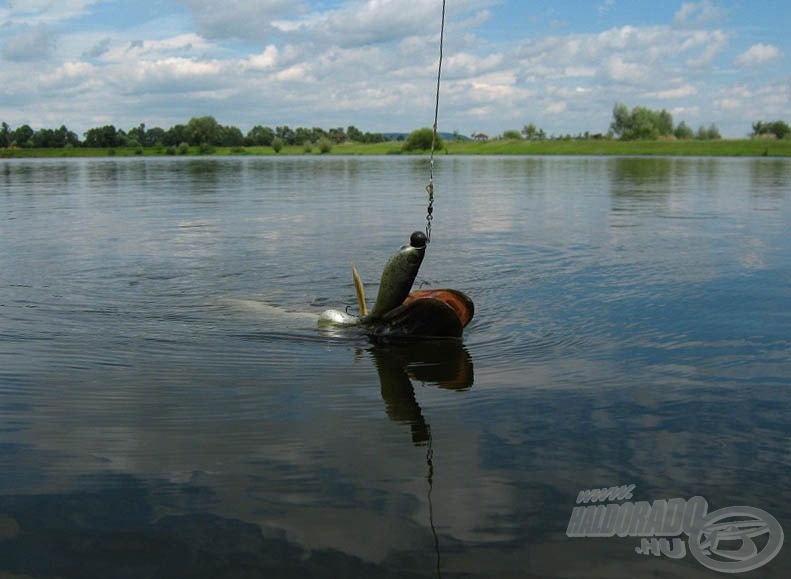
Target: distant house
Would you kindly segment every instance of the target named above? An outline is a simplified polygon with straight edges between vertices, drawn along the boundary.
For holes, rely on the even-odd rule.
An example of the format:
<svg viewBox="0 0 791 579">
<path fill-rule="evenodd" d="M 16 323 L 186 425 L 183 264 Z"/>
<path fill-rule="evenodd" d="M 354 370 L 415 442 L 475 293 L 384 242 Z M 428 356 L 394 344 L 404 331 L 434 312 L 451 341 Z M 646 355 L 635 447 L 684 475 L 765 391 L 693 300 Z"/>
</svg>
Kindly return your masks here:
<svg viewBox="0 0 791 579">
<path fill-rule="evenodd" d="M 483 142 L 488 141 L 489 138 L 488 135 L 481 133 L 476 133 L 472 135 L 472 138 L 476 141 Z"/>
</svg>

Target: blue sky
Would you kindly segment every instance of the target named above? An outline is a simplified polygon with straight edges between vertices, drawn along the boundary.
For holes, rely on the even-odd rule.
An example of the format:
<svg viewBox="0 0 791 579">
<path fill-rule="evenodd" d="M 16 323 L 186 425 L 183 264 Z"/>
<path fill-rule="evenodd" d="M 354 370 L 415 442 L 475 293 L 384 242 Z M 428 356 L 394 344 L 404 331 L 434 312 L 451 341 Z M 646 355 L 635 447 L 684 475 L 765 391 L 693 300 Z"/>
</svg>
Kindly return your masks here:
<svg viewBox="0 0 791 579">
<path fill-rule="evenodd" d="M 205 114 L 246 131 L 256 124 L 331 128 L 353 125 L 365 131 L 407 131 L 432 123 L 441 0 L 223 0 L 5 0 L 0 3 L 0 118 L 13 128 L 26 123 L 34 128 L 66 126 L 78 133 L 107 123 L 126 130 L 141 123 L 165 128 Z M 549 1 L 447 0 L 446 44 L 439 124 L 441 130 L 495 135 L 533 123 L 550 134 L 607 132 L 614 103 L 665 109 L 694 128 L 715 123 L 724 136 L 745 136 L 754 120 L 791 120 L 790 3 L 779 0 L 745 1 L 647 1 L 639 0 Z"/>
</svg>

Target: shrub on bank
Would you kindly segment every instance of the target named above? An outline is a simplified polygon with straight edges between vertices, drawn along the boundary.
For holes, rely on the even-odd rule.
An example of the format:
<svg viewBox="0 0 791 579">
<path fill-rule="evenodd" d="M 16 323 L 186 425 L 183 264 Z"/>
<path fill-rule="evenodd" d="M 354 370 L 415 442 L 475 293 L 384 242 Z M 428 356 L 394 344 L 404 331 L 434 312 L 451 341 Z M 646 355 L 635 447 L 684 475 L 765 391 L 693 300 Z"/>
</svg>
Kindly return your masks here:
<svg viewBox="0 0 791 579">
<path fill-rule="evenodd" d="M 423 151 L 430 150 L 434 139 L 434 131 L 430 128 L 426 127 L 414 131 L 408 136 L 403 146 L 403 150 L 408 152 L 415 151 Z M 435 150 L 441 150 L 444 146 L 441 137 L 436 134 Z"/>
</svg>

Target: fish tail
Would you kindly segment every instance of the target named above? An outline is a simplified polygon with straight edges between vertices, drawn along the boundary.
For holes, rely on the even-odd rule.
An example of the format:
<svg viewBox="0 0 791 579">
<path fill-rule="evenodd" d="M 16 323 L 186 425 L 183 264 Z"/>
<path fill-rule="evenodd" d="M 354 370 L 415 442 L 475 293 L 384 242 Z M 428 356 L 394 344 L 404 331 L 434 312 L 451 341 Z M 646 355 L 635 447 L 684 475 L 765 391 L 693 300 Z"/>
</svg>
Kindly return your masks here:
<svg viewBox="0 0 791 579">
<path fill-rule="evenodd" d="M 366 316 L 368 312 L 366 307 L 364 287 L 359 275 L 353 263 L 352 265 L 352 273 L 361 317 L 362 316 Z"/>
</svg>

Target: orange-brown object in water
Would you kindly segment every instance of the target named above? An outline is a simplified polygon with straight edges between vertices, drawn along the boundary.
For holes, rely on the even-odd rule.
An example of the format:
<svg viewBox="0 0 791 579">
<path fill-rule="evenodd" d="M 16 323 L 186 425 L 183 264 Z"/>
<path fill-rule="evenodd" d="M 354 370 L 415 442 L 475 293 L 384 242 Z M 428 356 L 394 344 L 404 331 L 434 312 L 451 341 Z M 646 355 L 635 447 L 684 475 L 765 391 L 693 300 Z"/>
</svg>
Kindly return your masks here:
<svg viewBox="0 0 791 579">
<path fill-rule="evenodd" d="M 472 318 L 474 311 L 473 301 L 462 292 L 451 289 L 413 291 L 400 306 L 386 313 L 377 323 L 365 325 L 370 336 L 386 338 L 411 337 L 417 338 L 438 337 L 461 337 L 463 329 Z"/>
<path fill-rule="evenodd" d="M 437 299 L 445 303 L 455 310 L 459 317 L 462 327 L 466 327 L 473 317 L 474 313 L 474 305 L 471 299 L 461 291 L 453 289 L 430 289 L 428 290 L 417 290 L 410 293 L 403 303 L 407 304 L 415 300 L 430 298 Z"/>
</svg>

